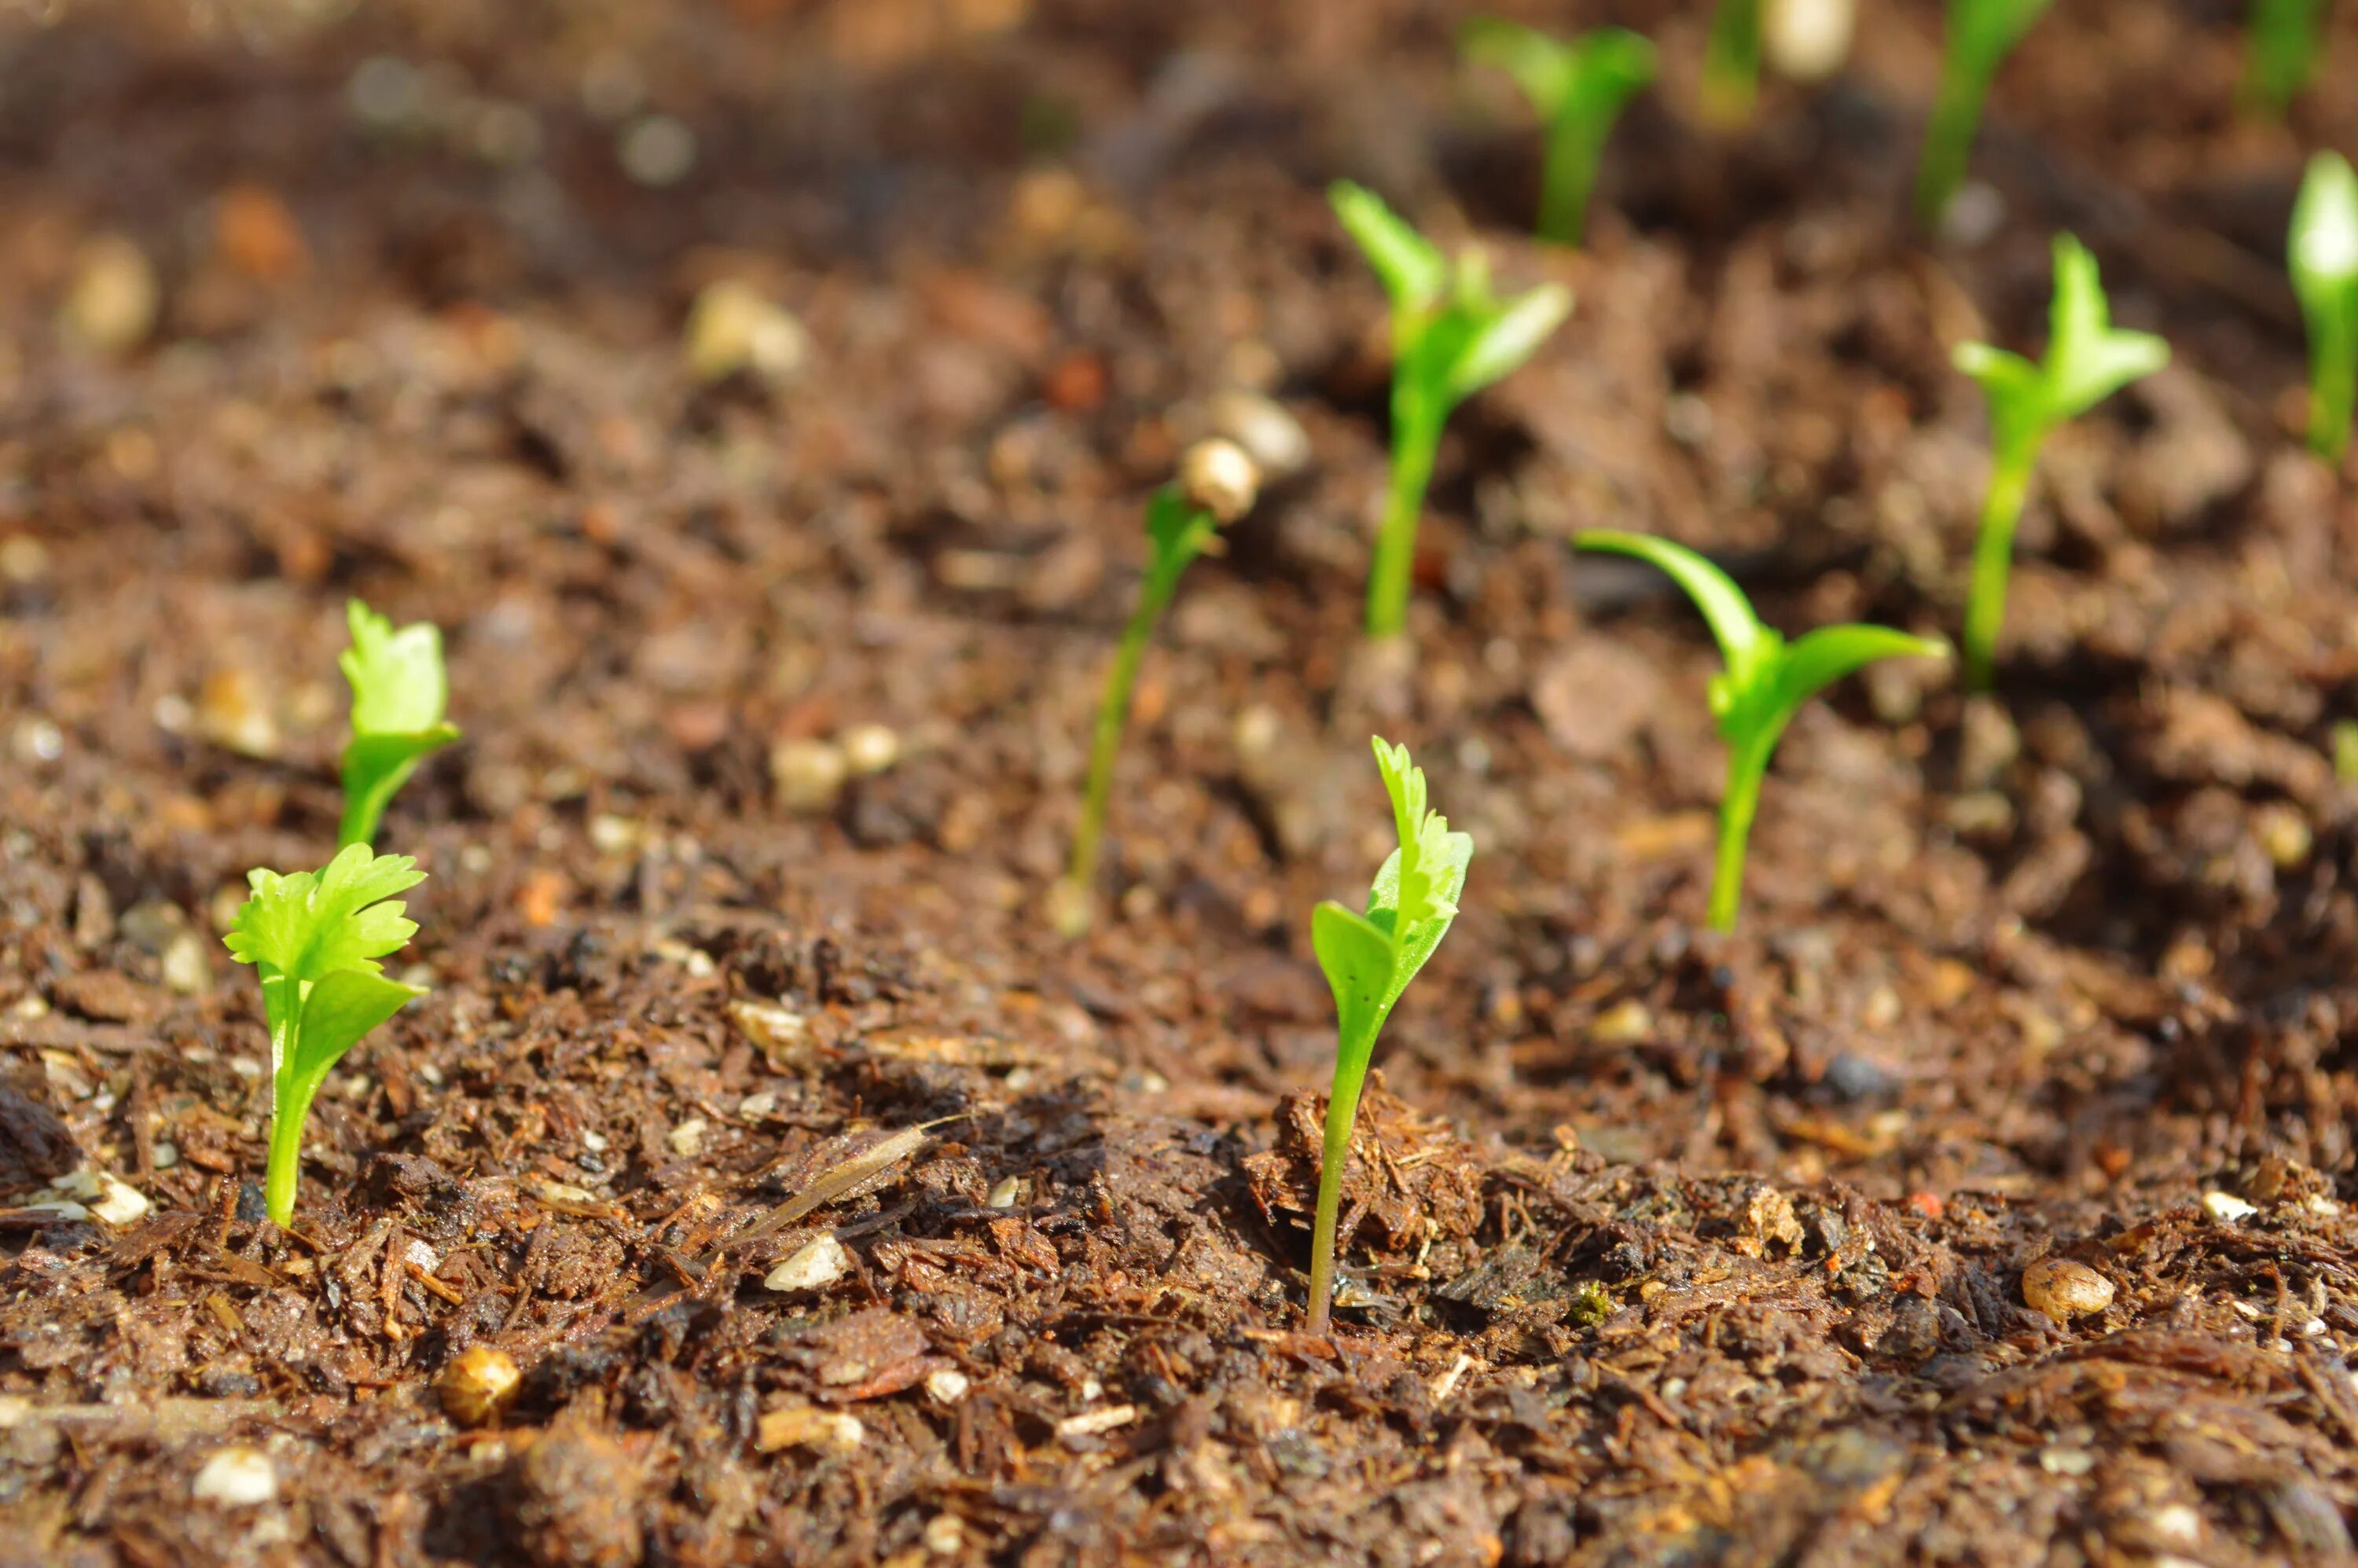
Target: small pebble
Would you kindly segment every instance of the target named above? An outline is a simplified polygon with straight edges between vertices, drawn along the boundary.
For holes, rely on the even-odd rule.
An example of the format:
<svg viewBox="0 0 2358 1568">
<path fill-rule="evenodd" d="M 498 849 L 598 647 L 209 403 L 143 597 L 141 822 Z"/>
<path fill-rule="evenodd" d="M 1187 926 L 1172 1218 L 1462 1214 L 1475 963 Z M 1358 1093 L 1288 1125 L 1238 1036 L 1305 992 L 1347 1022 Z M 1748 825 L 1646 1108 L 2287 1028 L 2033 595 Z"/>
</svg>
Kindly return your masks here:
<svg viewBox="0 0 2358 1568">
<path fill-rule="evenodd" d="M 59 315 L 65 334 L 84 349 L 104 355 L 119 355 L 135 349 L 149 337 L 157 322 L 161 302 L 161 289 L 153 266 L 137 244 L 120 235 L 101 235 L 85 243 L 75 260 L 73 276 Z"/>
<path fill-rule="evenodd" d="M 659 189 L 677 184 L 694 167 L 698 151 L 695 135 L 686 124 L 667 114 L 649 114 L 633 121 L 619 137 L 618 158 L 629 178 L 644 186 Z"/>
<path fill-rule="evenodd" d="M 260 1451 L 244 1445 L 231 1445 L 216 1451 L 197 1474 L 191 1486 L 194 1498 L 231 1507 L 254 1506 L 271 1501 L 276 1496 L 276 1477 L 272 1461 Z"/>
<path fill-rule="evenodd" d="M 713 383 L 742 371 L 772 387 L 789 384 L 804 368 L 809 357 L 809 336 L 798 319 L 749 284 L 738 279 L 722 279 L 707 286 L 697 297 L 686 326 L 684 353 L 690 373 L 699 382 Z"/>
<path fill-rule="evenodd" d="M 2069 1260 L 2049 1257 L 2029 1264 L 2023 1272 L 2022 1292 L 2025 1303 L 2061 1325 L 2073 1317 L 2103 1312 L 2111 1304 L 2116 1292 L 2114 1284 L 2088 1266 Z"/>
<path fill-rule="evenodd" d="M 700 1152 L 708 1125 L 704 1117 L 691 1117 L 674 1126 L 668 1133 L 667 1141 L 674 1154 L 683 1159 L 692 1159 Z"/>
<path fill-rule="evenodd" d="M 792 739 L 781 741 L 771 752 L 770 762 L 773 783 L 780 804 L 795 815 L 817 816 L 832 811 L 840 799 L 850 768 L 843 751 L 830 742 L 807 739 Z"/>
<path fill-rule="evenodd" d="M 461 1426 L 481 1427 L 494 1422 L 513 1401 L 521 1383 L 521 1371 L 508 1353 L 491 1346 L 478 1345 L 466 1349 L 447 1365 L 437 1385 L 444 1411 Z"/>
<path fill-rule="evenodd" d="M 761 1453 L 774 1453 L 789 1447 L 805 1447 L 824 1453 L 848 1453 L 857 1450 L 865 1440 L 865 1426 L 856 1416 L 805 1406 L 795 1406 L 764 1413 L 757 1425 L 755 1447 Z"/>
<path fill-rule="evenodd" d="M 2214 1190 L 2203 1193 L 2201 1202 L 2205 1214 L 2216 1223 L 2234 1224 L 2258 1213 L 2257 1206 L 2225 1192 Z"/>
<path fill-rule="evenodd" d="M 962 1520 L 957 1515 L 945 1513 L 929 1519 L 924 1530 L 923 1538 L 927 1550 L 934 1554 L 946 1557 L 957 1555 L 963 1546 L 965 1535 Z"/>
<path fill-rule="evenodd" d="M 928 1396 L 943 1405 L 955 1405 L 965 1398 L 970 1388 L 970 1380 L 966 1374 L 954 1368 L 942 1368 L 930 1373 L 925 1379 L 925 1387 Z"/>
<path fill-rule="evenodd" d="M 856 726 L 843 734 L 840 744 L 845 760 L 852 773 L 862 776 L 882 773 L 894 766 L 902 754 L 899 735 L 889 727 L 878 723 Z"/>
<path fill-rule="evenodd" d="M 1628 999 L 1617 1004 L 1596 1018 L 1589 1026 L 1588 1038 L 1593 1044 L 1608 1046 L 1631 1045 L 1653 1038 L 1654 1025 L 1650 1011 L 1637 999 Z"/>
<path fill-rule="evenodd" d="M 808 1022 L 803 1014 L 777 1004 L 741 1000 L 729 1003 L 729 1014 L 741 1035 L 763 1051 L 768 1065 L 775 1070 L 790 1065 L 804 1053 L 809 1043 Z"/>
<path fill-rule="evenodd" d="M 780 1292 L 817 1291 L 840 1279 L 850 1270 L 850 1259 L 848 1249 L 834 1236 L 822 1236 L 799 1249 L 764 1276 L 764 1288 Z"/>
</svg>

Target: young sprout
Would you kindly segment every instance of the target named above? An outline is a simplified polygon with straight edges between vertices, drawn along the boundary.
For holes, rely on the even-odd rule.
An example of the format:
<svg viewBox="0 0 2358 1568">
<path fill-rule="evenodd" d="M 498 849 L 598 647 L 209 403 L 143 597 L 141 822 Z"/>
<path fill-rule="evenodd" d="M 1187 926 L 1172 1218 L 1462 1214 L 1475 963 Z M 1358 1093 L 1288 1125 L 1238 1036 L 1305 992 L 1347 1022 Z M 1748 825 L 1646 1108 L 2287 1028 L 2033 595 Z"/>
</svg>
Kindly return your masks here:
<svg viewBox="0 0 2358 1568">
<path fill-rule="evenodd" d="M 1333 991 L 1338 1016 L 1338 1049 L 1326 1119 L 1314 1222 L 1306 1332 L 1325 1334 L 1331 1306 L 1341 1185 L 1359 1098 L 1378 1034 L 1401 994 L 1432 954 L 1455 918 L 1473 850 L 1469 836 L 1449 830 L 1444 818 L 1427 808 L 1427 783 L 1403 746 L 1391 746 L 1377 736 L 1371 742 L 1392 807 L 1399 846 L 1377 872 L 1363 915 L 1332 901 L 1323 902 L 1313 912 L 1313 947 Z"/>
<path fill-rule="evenodd" d="M 1952 354 L 1956 368 L 1981 383 L 1987 401 L 1992 428 L 1992 470 L 1977 535 L 1963 638 L 1966 679 L 1970 689 L 1986 690 L 1991 681 L 1996 641 L 2002 626 L 2013 541 L 2039 448 L 2051 431 L 2129 384 L 2165 366 L 2169 347 L 2158 336 L 2113 328 L 2094 257 L 2069 233 L 2054 241 L 2055 291 L 2051 307 L 2050 341 L 2044 361 L 2036 365 L 2019 356 L 1982 343 L 1961 344 Z"/>
<path fill-rule="evenodd" d="M 270 1035 L 274 1107 L 264 1196 L 268 1216 L 283 1228 L 290 1224 L 295 1203 L 303 1128 L 310 1106 L 326 1074 L 354 1044 L 425 990 L 384 978 L 379 959 L 401 948 L 418 929 L 392 897 L 425 880 L 408 856 L 374 856 L 365 844 L 342 848 L 322 871 L 283 875 L 263 868 L 249 871 L 250 896 L 240 908 L 224 942 L 235 961 L 256 966 Z"/>
<path fill-rule="evenodd" d="M 1054 892 L 1050 910 L 1053 923 L 1063 935 L 1076 936 L 1088 925 L 1098 854 L 1112 788 L 1113 773 L 1141 665 L 1156 626 L 1186 568 L 1215 543 L 1217 529 L 1248 513 L 1256 498 L 1260 476 L 1250 457 L 1230 440 L 1213 438 L 1196 443 L 1184 455 L 1179 481 L 1154 492 L 1145 512 L 1152 555 L 1136 606 L 1117 647 L 1098 709 L 1081 816 L 1073 841 L 1067 875 Z"/>
<path fill-rule="evenodd" d="M 2321 152 L 2311 157 L 2294 210 L 2288 246 L 2289 269 L 2307 325 L 2310 354 L 2309 446 L 2320 456 L 2338 464 L 2348 445 L 2358 393 L 2358 174 L 2340 153 Z"/>
<path fill-rule="evenodd" d="M 352 691 L 352 738 L 341 757 L 341 773 L 345 806 L 339 830 L 339 849 L 373 841 L 385 806 L 425 756 L 460 738 L 460 730 L 445 721 L 448 688 L 438 628 L 424 622 L 395 631 L 389 621 L 355 598 L 347 608 L 352 643 L 338 661 Z"/>
<path fill-rule="evenodd" d="M 1766 770 L 1780 735 L 1801 704 L 1834 681 L 1880 659 L 1901 656 L 1948 657 L 1947 643 L 1875 625 L 1847 624 L 1819 628 L 1790 643 L 1759 622 L 1740 589 L 1718 568 L 1690 549 L 1662 538 L 1607 530 L 1588 530 L 1574 536 L 1576 547 L 1614 552 L 1645 560 L 1671 576 L 1702 611 L 1723 654 L 1725 668 L 1709 683 L 1709 704 L 1729 752 L 1708 918 L 1714 930 L 1733 931 L 1738 909 L 1746 849 Z"/>
<path fill-rule="evenodd" d="M 1948 0 L 1947 43 L 1940 85 L 1929 124 L 1915 189 L 1918 219 L 1929 227 L 1938 225 L 1964 179 L 1981 112 L 1998 67 L 2046 9 L 2050 0 Z"/>
<path fill-rule="evenodd" d="M 2287 112 L 2292 99 L 2308 86 L 2325 50 L 2323 28 L 2326 0 L 2254 0 L 2248 33 L 2247 67 L 2242 94 L 2247 107 L 2278 119 Z"/>
<path fill-rule="evenodd" d="M 1704 117 L 1714 124 L 1730 127 L 1749 119 L 1757 97 L 1761 61 L 1764 0 L 1721 0 L 1709 25 L 1702 70 L 1701 96 Z"/>
<path fill-rule="evenodd" d="M 1437 250 L 1370 192 L 1346 180 L 1330 187 L 1330 199 L 1344 227 L 1361 248 L 1390 297 L 1393 353 L 1390 481 L 1370 577 L 1366 625 L 1370 637 L 1396 636 L 1404 627 L 1419 518 L 1444 422 L 1458 403 L 1523 364 L 1568 313 L 1573 300 L 1562 286 L 1544 285 L 1506 301 L 1491 294 L 1487 263 L 1479 251 L 1466 250 L 1452 268 Z"/>
<path fill-rule="evenodd" d="M 1658 59 L 1653 45 L 1640 35 L 1617 27 L 1600 28 L 1567 43 L 1511 21 L 1486 17 L 1468 24 L 1461 36 L 1468 59 L 1500 69 L 1512 78 L 1544 123 L 1546 135 L 1536 233 L 1545 241 L 1569 246 L 1580 243 L 1603 144 L 1628 102 L 1655 78 Z"/>
</svg>

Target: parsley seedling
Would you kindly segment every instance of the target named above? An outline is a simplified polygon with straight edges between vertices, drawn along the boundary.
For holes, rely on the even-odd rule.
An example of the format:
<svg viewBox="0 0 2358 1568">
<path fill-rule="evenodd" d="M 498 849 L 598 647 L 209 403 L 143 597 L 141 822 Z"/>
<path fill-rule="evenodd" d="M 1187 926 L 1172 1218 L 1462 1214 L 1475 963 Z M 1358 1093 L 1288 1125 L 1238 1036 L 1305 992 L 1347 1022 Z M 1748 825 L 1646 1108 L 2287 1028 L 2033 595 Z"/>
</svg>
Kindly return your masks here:
<svg viewBox="0 0 2358 1568">
<path fill-rule="evenodd" d="M 1964 180 L 1982 112 L 1997 69 L 2048 7 L 2050 0 L 1948 0 L 1947 38 L 1938 93 L 1931 114 L 1916 186 L 1916 207 L 1919 220 L 1929 227 L 1938 225 Z"/>
<path fill-rule="evenodd" d="M 1230 441 L 1216 438 L 1197 443 L 1184 456 L 1181 481 L 1158 490 L 1148 503 L 1145 520 L 1152 555 L 1135 608 L 1117 646 L 1097 713 L 1081 815 L 1075 833 L 1067 873 L 1052 898 L 1051 921 L 1064 935 L 1079 935 L 1089 925 L 1098 855 L 1112 790 L 1114 770 L 1141 664 L 1154 631 L 1188 565 L 1214 546 L 1218 528 L 1250 510 L 1260 477 L 1249 456 Z"/>
<path fill-rule="evenodd" d="M 1702 70 L 1701 102 L 1705 119 L 1720 126 L 1734 126 L 1749 118 L 1757 100 L 1762 55 L 1763 0 L 1721 0 L 1709 25 Z"/>
<path fill-rule="evenodd" d="M 460 730 L 445 721 L 448 687 L 438 628 L 423 622 L 395 631 L 389 621 L 355 599 L 346 607 L 352 642 L 339 661 L 352 692 L 352 736 L 341 761 L 345 807 L 339 830 L 339 848 L 373 842 L 386 806 L 425 756 L 460 738 Z"/>
<path fill-rule="evenodd" d="M 1956 367 L 1983 384 L 1992 425 L 1992 469 L 1976 541 L 1963 637 L 1966 680 L 1970 689 L 1985 690 L 1991 683 L 1996 641 L 2002 627 L 2013 542 L 2039 450 L 2050 432 L 2123 387 L 2167 365 L 2169 349 L 2158 336 L 2113 328 L 2094 257 L 2070 234 L 2061 234 L 2054 242 L 2055 290 L 2050 312 L 2050 340 L 2040 364 L 1980 342 L 1959 345 L 1952 357 Z"/>
<path fill-rule="evenodd" d="M 1688 548 L 1660 537 L 1592 529 L 1575 535 L 1575 546 L 1622 554 L 1647 561 L 1671 576 L 1702 611 L 1720 648 L 1725 667 L 1709 684 L 1708 701 L 1729 752 L 1708 919 L 1713 929 L 1733 931 L 1738 910 L 1747 846 L 1767 767 L 1783 730 L 1801 705 L 1829 684 L 1880 659 L 1902 656 L 1948 657 L 1947 643 L 1878 626 L 1849 623 L 1817 629 L 1792 642 L 1760 622 L 1740 589 L 1717 567 Z"/>
<path fill-rule="evenodd" d="M 374 856 L 364 844 L 344 848 L 320 871 L 283 875 L 263 868 L 249 871 L 250 896 L 240 908 L 224 942 L 234 960 L 256 966 L 270 1033 L 274 1108 L 264 1197 L 268 1217 L 283 1228 L 290 1224 L 295 1203 L 303 1130 L 309 1108 L 327 1073 L 354 1044 L 425 990 L 384 978 L 379 959 L 400 949 L 418 929 L 392 897 L 425 880 L 408 856 Z"/>
<path fill-rule="evenodd" d="M 2247 38 L 2247 66 L 2241 94 L 2247 108 L 2270 117 L 2282 117 L 2294 98 L 2309 85 L 2326 48 L 2323 34 L 2327 0 L 2254 0 Z"/>
<path fill-rule="evenodd" d="M 2293 212 L 2288 256 L 2293 283 L 2307 324 L 2310 361 L 2309 445 L 2320 456 L 2338 464 L 2347 447 L 2353 425 L 2353 402 L 2358 402 L 2358 172 L 2338 153 L 2321 152 L 2311 157 Z"/>
<path fill-rule="evenodd" d="M 1319 903 L 1313 915 L 1313 946 L 1334 995 L 1338 1015 L 1338 1046 L 1325 1127 L 1314 1222 L 1307 1332 L 1325 1334 L 1331 1307 L 1342 1176 L 1359 1100 L 1376 1040 L 1394 1004 L 1442 939 L 1455 915 L 1474 847 L 1469 836 L 1449 830 L 1444 818 L 1427 808 L 1427 782 L 1404 746 L 1390 746 L 1378 736 L 1372 745 L 1392 807 L 1399 846 L 1378 871 L 1362 915 L 1332 900 Z"/>
<path fill-rule="evenodd" d="M 1654 80 L 1658 65 L 1655 47 L 1642 36 L 1618 27 L 1601 27 L 1567 43 L 1510 21 L 1487 17 L 1471 22 L 1462 33 L 1462 47 L 1469 59 L 1498 68 L 1511 77 L 1544 123 L 1545 141 L 1537 232 L 1542 240 L 1568 246 L 1580 244 L 1604 142 L 1628 102 Z"/>
<path fill-rule="evenodd" d="M 1370 577 L 1366 625 L 1370 637 L 1393 637 L 1404 629 L 1419 519 L 1444 422 L 1460 402 L 1522 365 L 1563 320 L 1573 306 L 1570 292 L 1559 285 L 1544 285 L 1506 301 L 1492 295 L 1487 262 L 1476 249 L 1463 252 L 1453 268 L 1434 247 L 1372 193 L 1346 180 L 1329 189 L 1339 221 L 1366 254 L 1390 298 L 1393 353 L 1390 481 Z"/>
</svg>

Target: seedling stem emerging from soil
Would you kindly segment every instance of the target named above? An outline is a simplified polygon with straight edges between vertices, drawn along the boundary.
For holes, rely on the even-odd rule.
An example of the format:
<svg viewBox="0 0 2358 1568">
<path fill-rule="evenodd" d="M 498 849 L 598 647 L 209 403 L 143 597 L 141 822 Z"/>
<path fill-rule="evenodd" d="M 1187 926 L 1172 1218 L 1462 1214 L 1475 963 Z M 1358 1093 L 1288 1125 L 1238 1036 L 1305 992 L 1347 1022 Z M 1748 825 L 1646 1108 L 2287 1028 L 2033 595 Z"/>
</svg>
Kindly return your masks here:
<svg viewBox="0 0 2358 1568">
<path fill-rule="evenodd" d="M 1338 1016 L 1338 1052 L 1326 1117 L 1314 1224 L 1306 1332 L 1317 1336 L 1327 1332 L 1333 1290 L 1341 1184 L 1359 1100 L 1376 1040 L 1395 1002 L 1433 951 L 1455 918 L 1474 847 L 1469 836 L 1449 830 L 1444 817 L 1428 809 L 1427 784 L 1404 746 L 1391 746 L 1378 736 L 1371 742 L 1393 810 L 1399 846 L 1379 870 L 1362 915 L 1332 900 L 1319 903 L 1313 916 L 1313 947 L 1333 991 Z"/>
<path fill-rule="evenodd" d="M 2310 355 L 2309 445 L 2320 457 L 2338 464 L 2348 445 L 2358 393 L 2358 174 L 2340 153 L 2321 152 L 2311 157 L 2295 206 L 2288 246 L 2289 269 L 2307 325 Z"/>
<path fill-rule="evenodd" d="M 1397 636 L 1404 628 L 1419 519 L 1444 422 L 1459 403 L 1523 364 L 1568 314 L 1573 302 L 1568 289 L 1548 284 L 1505 301 L 1491 294 L 1487 265 L 1478 250 L 1462 252 L 1453 269 L 1437 249 L 1365 189 L 1343 180 L 1330 188 L 1330 198 L 1342 224 L 1361 248 L 1390 296 L 1394 366 L 1391 396 L 1391 461 L 1390 485 L 1370 577 L 1366 625 L 1369 637 Z"/>
<path fill-rule="evenodd" d="M 389 621 L 355 598 L 346 607 L 352 642 L 339 661 L 352 692 L 352 736 L 341 761 L 345 807 L 339 830 L 339 849 L 373 842 L 386 806 L 425 756 L 460 738 L 460 730 L 445 721 L 448 690 L 439 629 L 427 622 L 395 630 Z"/>
<path fill-rule="evenodd" d="M 1947 643 L 1875 625 L 1845 624 L 1815 629 L 1792 643 L 1760 622 L 1740 589 L 1719 568 L 1690 549 L 1660 537 L 1594 529 L 1575 536 L 1576 546 L 1633 556 L 1671 575 L 1703 613 L 1722 653 L 1725 667 L 1709 684 L 1709 703 L 1729 753 L 1707 920 L 1714 930 L 1731 932 L 1736 923 L 1747 846 L 1767 767 L 1784 729 L 1801 704 L 1831 683 L 1879 659 L 1901 656 L 1948 657 Z"/>
<path fill-rule="evenodd" d="M 1602 148 L 1613 126 L 1631 98 L 1653 81 L 1657 68 L 1657 50 L 1643 36 L 1617 27 L 1601 27 L 1567 43 L 1509 20 L 1484 18 L 1470 23 L 1462 34 L 1462 48 L 1470 59 L 1498 68 L 1512 78 L 1543 122 L 1545 139 L 1537 234 L 1545 241 L 1572 247 L 1581 243 Z"/>
<path fill-rule="evenodd" d="M 249 871 L 250 895 L 238 912 L 224 942 L 236 962 L 254 964 L 261 985 L 271 1042 L 273 1113 L 265 1191 L 267 1215 L 282 1228 L 292 1223 L 305 1119 L 324 1076 L 354 1044 L 425 990 L 384 978 L 379 959 L 401 948 L 418 929 L 393 896 L 425 880 L 408 856 L 374 856 L 364 844 L 344 848 L 319 871 L 283 875 L 263 868 Z"/>
<path fill-rule="evenodd" d="M 1983 108 L 1997 69 L 2046 9 L 2050 0 L 1948 0 L 1947 41 L 1940 86 L 1928 124 L 1916 189 L 1917 218 L 1928 227 L 1937 226 L 1963 182 Z"/>
<path fill-rule="evenodd" d="M 2283 117 L 2292 99 L 2308 86 L 2326 47 L 2322 32 L 2328 0 L 2254 0 L 2248 36 L 2248 61 L 2242 94 L 2246 107 L 2274 119 Z"/>
<path fill-rule="evenodd" d="M 2050 313 L 2050 340 L 2040 364 L 1983 343 L 1960 344 L 1952 355 L 1957 368 L 1983 384 L 1992 425 L 1992 469 L 1976 541 L 1963 639 L 1968 688 L 1985 691 L 1991 683 L 1996 638 L 2002 629 L 2013 542 L 2039 449 L 2050 432 L 2131 383 L 2160 369 L 2169 361 L 2168 344 L 2157 335 L 2113 329 L 2095 259 L 2073 236 L 2061 234 L 2054 242 L 2055 290 Z"/>
<path fill-rule="evenodd" d="M 1722 127 L 1740 124 L 1750 117 L 1758 96 L 1762 49 L 1763 0 L 1721 0 L 1709 26 L 1702 70 L 1701 103 L 1705 119 Z"/>
</svg>

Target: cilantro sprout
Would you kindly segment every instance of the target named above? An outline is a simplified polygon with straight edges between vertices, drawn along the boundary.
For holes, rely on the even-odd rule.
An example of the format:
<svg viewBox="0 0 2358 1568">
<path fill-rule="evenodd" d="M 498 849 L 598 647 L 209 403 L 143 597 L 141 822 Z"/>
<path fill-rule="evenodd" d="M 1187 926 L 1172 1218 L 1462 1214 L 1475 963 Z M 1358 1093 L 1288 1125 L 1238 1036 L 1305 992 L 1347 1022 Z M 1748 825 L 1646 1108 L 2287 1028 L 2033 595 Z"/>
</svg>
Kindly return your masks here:
<svg viewBox="0 0 2358 1568">
<path fill-rule="evenodd" d="M 425 756 L 460 738 L 460 731 L 445 720 L 448 687 L 438 628 L 424 622 L 395 630 L 389 621 L 355 598 L 346 607 L 352 641 L 339 663 L 352 690 L 352 737 L 341 760 L 345 808 L 339 830 L 339 848 L 373 842 L 386 806 Z"/>
</svg>

